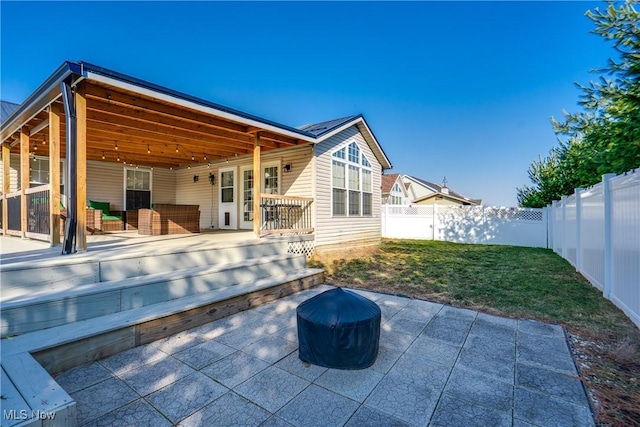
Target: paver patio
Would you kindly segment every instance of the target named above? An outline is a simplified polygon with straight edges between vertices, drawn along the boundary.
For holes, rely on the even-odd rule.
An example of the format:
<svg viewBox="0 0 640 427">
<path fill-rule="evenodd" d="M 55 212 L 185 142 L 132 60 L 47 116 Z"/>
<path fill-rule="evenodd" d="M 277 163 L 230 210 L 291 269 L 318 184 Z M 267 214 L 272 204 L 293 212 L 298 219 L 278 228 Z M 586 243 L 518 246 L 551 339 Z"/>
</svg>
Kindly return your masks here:
<svg viewBox="0 0 640 427">
<path fill-rule="evenodd" d="M 87 426 L 235 426 L 240 425 L 273 426 L 587 426 L 595 424 L 583 386 L 579 380 L 562 327 L 532 321 L 503 318 L 429 302 L 376 293 L 356 291 L 379 304 L 383 313 L 379 354 L 375 364 L 368 369 L 352 371 L 328 369 L 300 362 L 297 352 L 296 306 L 301 302 L 332 287 L 323 285 L 248 311 L 240 313 L 60 374 L 55 378 L 77 402 L 80 425 Z"/>
</svg>

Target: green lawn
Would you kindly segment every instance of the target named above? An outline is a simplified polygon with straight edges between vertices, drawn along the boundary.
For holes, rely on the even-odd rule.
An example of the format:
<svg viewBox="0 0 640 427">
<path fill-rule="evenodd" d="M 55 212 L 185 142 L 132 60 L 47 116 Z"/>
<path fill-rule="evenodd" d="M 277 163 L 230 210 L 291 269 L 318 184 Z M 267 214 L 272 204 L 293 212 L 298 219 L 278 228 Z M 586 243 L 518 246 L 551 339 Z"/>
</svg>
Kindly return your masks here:
<svg viewBox="0 0 640 427">
<path fill-rule="evenodd" d="M 383 240 L 379 248 L 364 255 L 347 259 L 327 260 L 314 260 L 315 265 L 326 268 L 329 282 L 349 287 L 361 288 L 430 300 L 504 316 L 534 319 L 563 325 L 571 333 L 574 355 L 586 361 L 581 373 L 591 391 L 597 395 L 602 406 L 597 413 L 599 421 L 608 424 L 640 425 L 640 404 L 632 402 L 640 402 L 640 362 L 637 349 L 640 342 L 640 331 L 625 315 L 592 286 L 566 261 L 549 249 L 464 244 L 430 241 L 404 240 Z M 619 402 L 632 397 L 629 406 Z"/>
</svg>

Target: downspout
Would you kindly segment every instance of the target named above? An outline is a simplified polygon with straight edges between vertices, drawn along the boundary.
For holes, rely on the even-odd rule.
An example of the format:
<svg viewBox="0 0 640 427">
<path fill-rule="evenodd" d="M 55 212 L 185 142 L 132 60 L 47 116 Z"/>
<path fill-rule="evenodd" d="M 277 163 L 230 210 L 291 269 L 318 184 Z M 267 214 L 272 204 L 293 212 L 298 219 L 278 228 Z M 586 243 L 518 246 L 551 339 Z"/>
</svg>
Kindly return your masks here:
<svg viewBox="0 0 640 427">
<path fill-rule="evenodd" d="M 67 160 L 66 164 L 68 185 L 67 186 L 67 218 L 64 233 L 64 239 L 62 245 L 62 255 L 72 254 L 76 252 L 76 241 L 75 243 L 77 220 L 77 181 L 76 170 L 77 156 L 76 113 L 71 86 L 71 79 L 67 79 L 60 84 L 66 120 L 66 156 Z"/>
</svg>

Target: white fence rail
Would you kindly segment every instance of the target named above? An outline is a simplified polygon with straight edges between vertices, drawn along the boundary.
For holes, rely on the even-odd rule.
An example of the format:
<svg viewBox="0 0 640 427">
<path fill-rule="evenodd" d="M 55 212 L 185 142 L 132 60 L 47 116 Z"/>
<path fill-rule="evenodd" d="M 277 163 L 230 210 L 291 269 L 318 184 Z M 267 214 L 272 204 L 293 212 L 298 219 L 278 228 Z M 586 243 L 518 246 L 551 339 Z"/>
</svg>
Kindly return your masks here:
<svg viewBox="0 0 640 427">
<path fill-rule="evenodd" d="M 547 219 L 545 209 L 530 209 L 476 206 L 400 206 L 384 205 L 382 213 L 382 236 L 392 238 L 404 238 L 436 240 L 464 243 L 489 244 L 498 244 L 537 247 L 547 247 Z"/>
<path fill-rule="evenodd" d="M 605 175 L 602 182 L 588 189 L 577 189 L 573 195 L 554 202 L 549 208 L 551 248 L 568 261 L 608 298 L 621 309 L 640 327 L 640 173 L 635 170 L 618 176 L 611 174 Z"/>
</svg>

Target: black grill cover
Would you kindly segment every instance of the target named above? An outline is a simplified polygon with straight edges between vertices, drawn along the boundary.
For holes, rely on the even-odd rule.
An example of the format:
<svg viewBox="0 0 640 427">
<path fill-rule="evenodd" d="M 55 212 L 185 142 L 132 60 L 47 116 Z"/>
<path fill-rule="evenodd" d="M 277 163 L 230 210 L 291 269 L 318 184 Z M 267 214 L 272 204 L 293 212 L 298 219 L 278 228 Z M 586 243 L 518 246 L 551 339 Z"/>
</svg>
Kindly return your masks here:
<svg viewBox="0 0 640 427">
<path fill-rule="evenodd" d="M 378 353 L 381 316 L 381 311 L 377 304 L 355 293 L 337 288 L 322 293 L 300 304 L 297 308 L 297 322 L 299 346 L 299 358 L 303 361 L 324 367 L 344 369 L 364 369 L 374 364 Z"/>
</svg>

